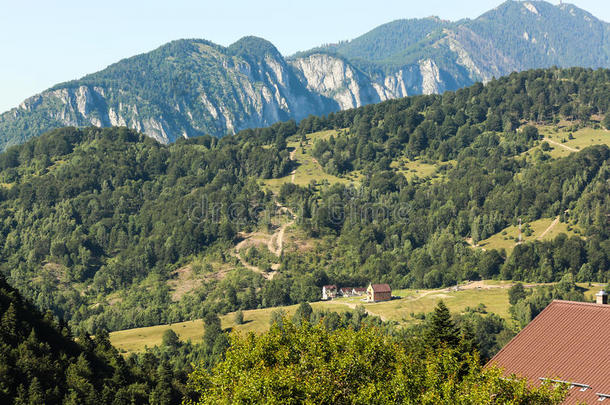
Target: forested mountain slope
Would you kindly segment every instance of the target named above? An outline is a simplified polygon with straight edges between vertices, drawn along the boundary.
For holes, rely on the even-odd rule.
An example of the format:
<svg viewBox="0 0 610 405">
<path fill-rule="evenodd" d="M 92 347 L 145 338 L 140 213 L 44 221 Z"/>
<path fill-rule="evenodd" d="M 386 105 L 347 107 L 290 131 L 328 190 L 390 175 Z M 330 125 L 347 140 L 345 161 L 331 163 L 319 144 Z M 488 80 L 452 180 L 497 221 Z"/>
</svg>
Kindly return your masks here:
<svg viewBox="0 0 610 405">
<path fill-rule="evenodd" d="M 353 40 L 321 47 L 309 52 L 330 52 L 346 58 L 378 80 L 387 80 L 405 72 L 416 72 L 422 75 L 422 92 L 427 93 L 459 88 L 477 81 L 486 81 L 516 71 L 538 67 L 554 66 L 607 67 L 610 62 L 610 24 L 599 20 L 589 13 L 571 4 L 554 5 L 544 1 L 514 1 L 510 0 L 472 20 L 467 19 L 455 22 L 444 21 L 434 17 L 418 20 L 398 20 L 381 26 Z"/>
<path fill-rule="evenodd" d="M 351 41 L 320 47 L 285 59 L 268 41 L 248 36 L 225 48 L 203 40 L 181 40 L 172 42 L 150 52 L 120 61 L 99 72 L 62 84 L 29 98 L 17 107 L 0 115 L 0 148 L 21 143 L 50 129 L 65 126 L 127 126 L 165 143 L 181 138 L 208 134 L 219 137 L 245 128 L 262 127 L 290 119 L 299 120 L 311 114 L 318 115 L 411 95 L 441 93 L 525 69 L 554 66 L 610 67 L 610 26 L 575 6 L 566 4 L 558 6 L 539 1 L 523 2 L 509 1 L 473 20 L 450 22 L 435 18 L 400 20 L 383 25 Z"/>
<path fill-rule="evenodd" d="M 211 134 L 219 137 L 243 128 L 265 126 L 292 118 L 300 119 L 310 114 L 320 114 L 336 109 L 336 103 L 308 91 L 272 44 L 259 38 L 246 37 L 226 48 L 201 40 L 180 40 L 169 43 L 151 52 L 123 60 L 99 72 L 86 76 L 79 80 L 58 85 L 39 95 L 32 97 L 0 118 L 0 129 L 3 145 L 19 143 L 31 136 L 55 127 L 68 126 L 125 126 L 145 133 L 163 143 L 172 142 L 179 138 Z"/>
<path fill-rule="evenodd" d="M 4 277 L 0 275 L 0 365 L 0 401 L 4 404 L 111 404 L 178 403 L 182 393 L 172 386 L 171 372 L 164 373 L 163 367 L 157 370 L 156 358 L 138 369 L 135 364 L 126 362 L 109 341 L 107 333 L 100 333 L 94 338 L 83 332 L 75 340 L 66 324 L 56 322 L 51 313 L 42 314 L 6 283 Z"/>
<path fill-rule="evenodd" d="M 544 124 L 566 134 L 580 127 L 599 127 L 599 118 L 609 116 L 610 70 L 549 69 L 524 72 L 445 94 L 405 98 L 301 121 L 298 125 L 291 121 L 218 139 L 206 136 L 165 145 L 125 128 L 58 129 L 0 154 L 0 270 L 12 284 L 40 308 L 50 309 L 71 323 L 95 332 L 101 327 L 113 330 L 192 319 L 207 314 L 317 300 L 323 284 L 363 285 L 371 281 L 391 283 L 394 288 L 450 286 L 461 280 L 496 277 L 534 281 L 557 281 L 568 272 L 580 281 L 607 281 L 610 258 L 607 220 L 610 204 L 607 132 L 600 130 L 589 146 L 560 159 L 551 157 L 537 129 Z M 471 248 L 465 240 L 482 240 L 513 224 L 558 216 L 587 238 L 559 236 L 551 241 L 536 241 L 516 246 L 512 252 Z M 296 165 L 290 156 L 322 129 L 335 135 L 317 140 L 312 151 L 318 168 L 342 181 L 336 184 L 314 182 L 302 187 L 288 181 L 275 196 L 263 187 L 272 178 L 289 178 Z M 236 245 L 246 238 L 265 238 L 282 228 L 298 242 L 280 249 L 279 257 L 259 245 L 242 256 L 249 268 L 236 256 Z M 404 161 L 429 161 L 437 166 L 435 178 L 406 177 L 399 164 Z"/>
</svg>

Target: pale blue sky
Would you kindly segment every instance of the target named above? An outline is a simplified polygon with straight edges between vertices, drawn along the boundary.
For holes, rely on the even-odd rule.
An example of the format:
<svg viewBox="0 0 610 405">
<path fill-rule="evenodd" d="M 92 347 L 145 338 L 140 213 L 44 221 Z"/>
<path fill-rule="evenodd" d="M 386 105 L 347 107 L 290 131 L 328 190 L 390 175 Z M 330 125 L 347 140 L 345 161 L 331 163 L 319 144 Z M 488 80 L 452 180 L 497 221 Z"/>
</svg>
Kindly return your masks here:
<svg viewBox="0 0 610 405">
<path fill-rule="evenodd" d="M 204 38 L 223 45 L 228 45 L 245 35 L 256 35 L 272 41 L 284 55 L 288 55 L 320 44 L 353 38 L 381 24 L 400 18 L 413 18 L 434 15 L 450 20 L 475 17 L 500 4 L 503 0 L 366 0 L 247 0 L 201 1 L 189 0 L 157 1 L 113 0 L 96 1 L 80 0 L 0 0 L 0 51 L 2 58 L 0 65 L 0 112 L 16 106 L 27 97 L 44 90 L 56 83 L 80 77 L 85 74 L 97 71 L 120 59 L 151 50 L 171 40 L 182 38 Z M 610 21 L 610 0 L 572 0 L 573 3 L 606 21 Z"/>
</svg>

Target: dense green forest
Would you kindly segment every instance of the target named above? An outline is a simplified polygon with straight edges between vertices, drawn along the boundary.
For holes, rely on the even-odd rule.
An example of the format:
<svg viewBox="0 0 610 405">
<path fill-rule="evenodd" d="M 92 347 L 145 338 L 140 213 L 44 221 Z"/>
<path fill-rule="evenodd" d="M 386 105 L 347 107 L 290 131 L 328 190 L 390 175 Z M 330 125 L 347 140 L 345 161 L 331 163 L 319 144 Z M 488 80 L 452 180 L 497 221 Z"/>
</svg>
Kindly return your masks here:
<svg viewBox="0 0 610 405">
<path fill-rule="evenodd" d="M 296 122 L 290 121 L 218 139 L 206 135 L 166 146 L 125 128 L 67 128 L 53 131 L 0 154 L 0 272 L 41 310 L 50 310 L 74 327 L 82 327 L 91 332 L 168 323 L 238 310 L 318 300 L 322 284 L 363 285 L 371 281 L 390 283 L 393 288 L 448 286 L 462 280 L 497 278 L 542 282 L 559 281 L 567 273 L 579 281 L 607 282 L 610 257 L 607 220 L 610 204 L 608 185 L 610 149 L 601 144 L 557 160 L 541 150 L 523 154 L 541 141 L 536 124 L 566 122 L 575 127 L 598 124 L 592 118 L 607 115 L 610 101 L 610 70 L 552 69 L 524 72 L 441 95 L 415 96 Z M 240 266 L 231 252 L 241 232 L 269 228 L 268 217 L 277 214 L 277 201 L 295 211 L 297 229 L 316 242 L 311 250 L 281 254 L 278 273 L 271 281 Z M 288 175 L 293 168 L 286 140 L 297 140 L 324 129 L 341 130 L 339 135 L 318 142 L 312 151 L 326 172 L 345 177 L 357 170 L 362 176 L 358 185 L 284 185 L 276 196 L 260 187 L 260 180 Z M 537 241 L 517 246 L 512 252 L 472 249 L 464 240 L 470 236 L 475 243 L 521 220 L 528 221 L 555 216 L 576 226 L 583 237 L 562 235 L 551 241 Z M 390 164 L 400 158 L 438 160 L 440 177 L 408 180 Z M 168 285 L 174 271 L 190 262 L 203 283 L 191 292 L 175 300 Z M 210 258 L 233 270 L 217 278 Z M 248 258 L 270 264 L 265 256 Z"/>
<path fill-rule="evenodd" d="M 231 241 L 235 238 L 236 224 L 247 227 L 257 223 L 252 213 L 270 203 L 270 196 L 261 191 L 250 177 L 269 177 L 287 172 L 289 152 L 255 147 L 245 139 L 240 143 L 229 137 L 218 146 L 217 138 L 206 137 L 165 147 L 149 138 L 125 129 L 92 129 L 69 129 L 56 130 L 22 146 L 10 150 L 0 157 L 3 181 L 14 185 L 1 191 L 5 206 L 2 216 L 4 255 L 3 272 L 42 308 L 50 308 L 66 319 L 80 321 L 102 311 L 88 306 L 92 297 L 132 286 L 136 280 L 156 275 L 166 277 L 175 265 L 215 244 Z M 156 304 L 169 304 L 168 291 L 156 290 L 139 296 L 140 304 L 151 303 L 153 307 L 143 308 L 139 304 L 116 313 L 125 323 L 104 323 L 104 327 L 118 328 L 165 321 L 167 314 L 160 318 Z M 201 216 L 202 204 L 219 209 L 207 216 Z M 294 123 L 277 125 L 278 132 L 294 130 Z M 230 203 L 240 203 L 246 209 L 230 211 Z"/>
<path fill-rule="evenodd" d="M 581 281 L 607 281 L 610 248 L 606 214 L 609 210 L 608 167 L 608 146 L 594 146 L 562 159 L 552 159 L 542 151 L 528 158 L 521 155 L 541 138 L 532 123 L 552 123 L 562 119 L 583 124 L 589 121 L 592 113 L 603 114 L 608 110 L 609 71 L 572 70 L 529 71 L 440 96 L 418 96 L 334 114 L 324 118 L 313 117 L 300 123 L 299 130 L 303 132 L 349 127 L 348 134 L 317 142 L 313 153 L 328 173 L 340 175 L 359 169 L 365 176 L 361 189 L 337 184 L 321 191 L 288 184 L 283 186 L 279 198 L 300 213 L 300 225 L 313 236 L 324 238 L 321 247 L 309 255 L 288 255 L 283 259 L 288 269 L 324 268 L 321 278 L 345 284 L 364 283 L 371 279 L 382 280 L 398 287 L 438 287 L 469 279 L 498 277 L 541 282 L 557 281 L 567 272 Z M 555 216 L 582 226 L 586 239 L 561 235 L 551 242 L 536 241 L 518 246 L 509 257 L 498 251 L 473 251 L 463 241 L 470 236 L 475 242 L 487 238 L 521 219 L 526 221 Z M 390 162 L 402 156 L 419 157 L 448 162 L 441 166 L 443 174 L 441 181 L 407 180 L 390 167 Z"/>
<path fill-rule="evenodd" d="M 167 362 L 144 355 L 139 362 L 134 359 L 126 361 L 109 342 L 107 334 L 102 332 L 93 337 L 84 332 L 74 337 L 65 323 L 56 321 L 51 313 L 41 313 L 15 290 L 6 283 L 4 277 L 0 277 L 0 403 L 37 405 L 42 404 L 144 404 L 151 403 L 160 404 L 179 403 L 185 388 L 174 375 Z"/>
</svg>

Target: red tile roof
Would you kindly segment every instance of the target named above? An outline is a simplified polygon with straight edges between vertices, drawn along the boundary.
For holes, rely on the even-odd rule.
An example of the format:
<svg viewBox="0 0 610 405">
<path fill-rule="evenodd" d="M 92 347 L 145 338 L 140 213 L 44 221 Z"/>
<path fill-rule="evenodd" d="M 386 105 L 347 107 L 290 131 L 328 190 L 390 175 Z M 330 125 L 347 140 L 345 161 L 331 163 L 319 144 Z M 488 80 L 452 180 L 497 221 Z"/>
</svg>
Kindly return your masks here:
<svg viewBox="0 0 610 405">
<path fill-rule="evenodd" d="M 571 388 L 564 404 L 595 403 L 599 398 L 597 393 L 610 394 L 610 305 L 555 300 L 490 360 L 487 366 L 496 365 L 504 368 L 505 375 L 515 374 L 526 378 L 535 385 L 540 385 L 542 378 L 560 380 L 578 384 L 584 384 L 590 387 L 581 392 L 579 385 Z"/>
<path fill-rule="evenodd" d="M 391 289 L 389 285 L 387 284 L 372 284 L 373 291 L 378 293 L 391 292 Z"/>
</svg>

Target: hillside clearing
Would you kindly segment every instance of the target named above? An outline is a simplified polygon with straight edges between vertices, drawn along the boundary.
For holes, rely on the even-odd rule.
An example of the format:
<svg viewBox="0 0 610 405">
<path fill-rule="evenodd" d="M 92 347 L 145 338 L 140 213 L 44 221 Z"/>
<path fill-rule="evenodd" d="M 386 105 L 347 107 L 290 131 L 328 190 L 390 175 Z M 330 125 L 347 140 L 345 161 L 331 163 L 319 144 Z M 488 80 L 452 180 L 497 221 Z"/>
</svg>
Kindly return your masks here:
<svg viewBox="0 0 610 405">
<path fill-rule="evenodd" d="M 448 164 L 455 164 L 455 161 L 441 162 L 424 162 L 420 157 L 413 160 L 409 160 L 405 156 L 393 161 L 389 166 L 399 173 L 403 174 L 409 181 L 417 177 L 421 179 L 430 177 L 434 179 L 440 177 L 437 173 L 439 167 Z"/>
<path fill-rule="evenodd" d="M 349 184 L 353 183 L 355 184 L 359 183 L 360 174 L 354 171 L 344 178 L 331 175 L 326 173 L 316 159 L 312 156 L 312 150 L 317 140 L 327 139 L 331 136 L 341 136 L 342 130 L 327 130 L 305 135 L 307 140 L 294 139 L 287 142 L 287 147 L 291 149 L 290 155 L 296 166 L 294 170 L 288 175 L 280 178 L 263 180 L 261 183 L 262 187 L 267 188 L 276 194 L 278 194 L 282 184 L 289 183 L 293 183 L 303 187 L 313 183 L 317 185 L 325 183 L 331 184 L 338 183 Z"/>
<path fill-rule="evenodd" d="M 536 240 L 551 240 L 561 233 L 564 233 L 569 236 L 578 236 L 577 231 L 578 227 L 563 222 L 559 222 L 559 217 L 554 218 L 544 218 L 528 223 L 532 230 L 532 234 L 528 236 L 524 231 L 522 236 L 524 242 Z M 486 239 L 479 242 L 476 247 L 484 249 L 496 249 L 498 250 L 505 249 L 508 255 L 510 254 L 516 245 L 519 232 L 518 225 L 508 227 Z M 523 226 L 524 230 L 526 225 L 524 222 Z M 567 227 L 571 227 L 570 231 Z"/>
<path fill-rule="evenodd" d="M 578 152 L 588 146 L 605 144 L 610 147 L 610 132 L 603 129 L 583 128 L 573 132 L 569 131 L 565 128 L 558 130 L 554 127 L 550 126 L 540 126 L 539 131 L 543 138 L 539 145 L 531 149 L 526 153 L 530 155 L 536 150 L 540 150 L 542 142 L 546 141 L 550 145 L 551 150 L 547 152 L 552 158 L 560 158 L 565 157 L 572 153 Z"/>
</svg>

